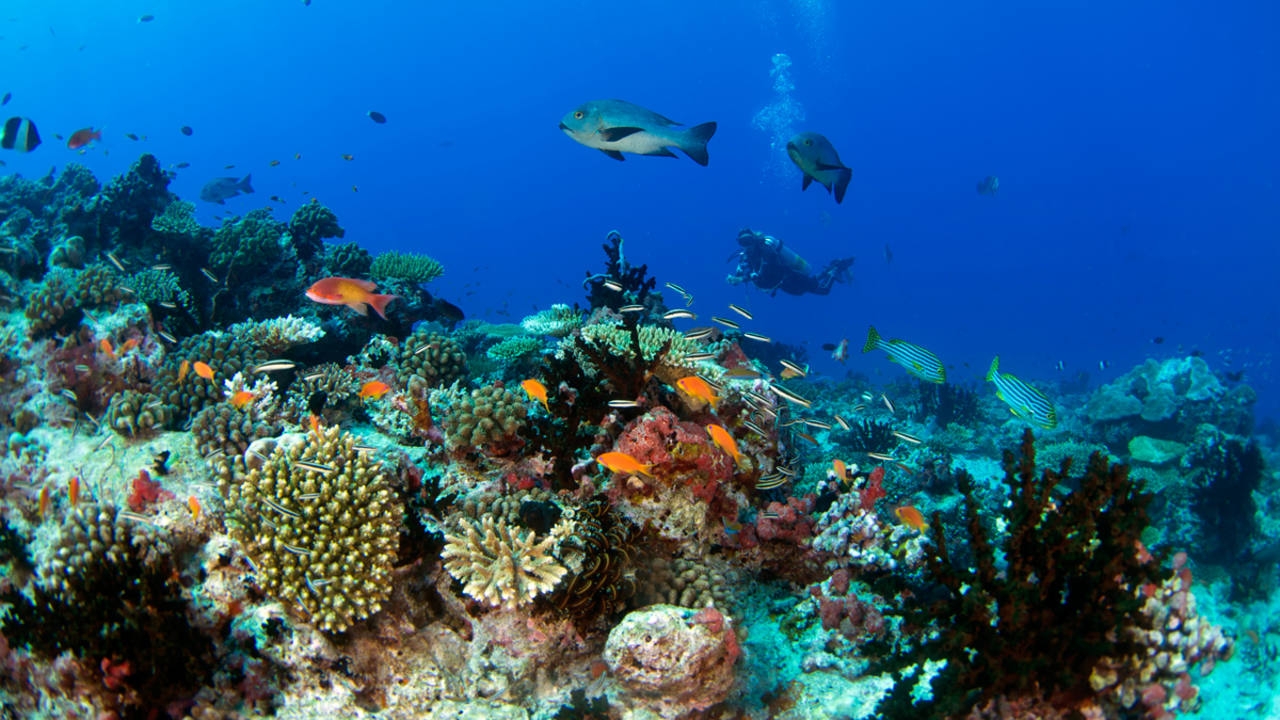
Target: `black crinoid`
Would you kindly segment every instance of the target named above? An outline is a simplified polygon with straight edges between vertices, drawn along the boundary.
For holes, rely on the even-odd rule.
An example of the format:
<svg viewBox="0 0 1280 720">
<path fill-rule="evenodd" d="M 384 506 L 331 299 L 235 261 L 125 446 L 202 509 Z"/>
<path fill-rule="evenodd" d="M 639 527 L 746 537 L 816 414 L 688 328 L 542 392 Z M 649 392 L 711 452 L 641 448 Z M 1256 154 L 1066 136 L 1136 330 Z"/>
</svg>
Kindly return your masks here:
<svg viewBox="0 0 1280 720">
<path fill-rule="evenodd" d="M 1003 464 L 1010 501 L 1005 508 L 984 511 L 977 499 L 973 477 L 958 471 L 957 484 L 965 499 L 967 546 L 972 563 L 956 563 L 949 548 L 942 515 L 935 512 L 926 557 L 927 574 L 940 599 L 904 610 L 906 626 L 920 632 L 921 643 L 915 650 L 892 657 L 880 669 L 902 669 L 927 660 L 946 660 L 946 666 L 932 681 L 933 701 L 913 704 L 911 692 L 919 678 L 903 676 L 880 707 L 880 718 L 946 718 L 966 715 L 975 705 L 998 697 L 1038 699 L 1068 710 L 1093 694 L 1089 675 L 1104 657 L 1123 657 L 1142 651 L 1124 630 L 1147 625 L 1136 590 L 1147 583 L 1160 583 L 1167 575 L 1160 563 L 1143 551 L 1139 537 L 1148 524 L 1146 508 L 1151 497 L 1122 465 L 1112 465 L 1095 453 L 1083 474 L 1070 483 L 1079 489 L 1055 500 L 1055 488 L 1068 476 L 1070 464 L 1037 473 L 1033 437 L 1028 429 L 1018 454 L 1006 451 Z M 996 544 L 989 528 L 1000 514 L 1007 532 Z"/>
</svg>

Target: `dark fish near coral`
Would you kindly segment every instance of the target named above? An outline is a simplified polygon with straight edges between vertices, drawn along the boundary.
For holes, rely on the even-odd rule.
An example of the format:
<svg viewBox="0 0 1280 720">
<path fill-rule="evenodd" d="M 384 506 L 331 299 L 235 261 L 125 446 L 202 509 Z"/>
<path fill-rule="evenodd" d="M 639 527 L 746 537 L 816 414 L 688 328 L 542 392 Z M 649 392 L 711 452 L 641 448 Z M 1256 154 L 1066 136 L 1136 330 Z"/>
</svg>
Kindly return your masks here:
<svg viewBox="0 0 1280 720">
<path fill-rule="evenodd" d="M 789 157 L 804 174 L 801 190 L 806 190 L 814 179 L 832 192 L 838 204 L 842 202 L 851 178 L 852 171 L 842 163 L 835 148 L 825 136 L 812 132 L 802 132 L 791 138 L 786 145 Z"/>
<path fill-rule="evenodd" d="M 986 177 L 977 184 L 977 192 L 981 195 L 990 195 L 994 196 L 998 191 L 1000 182 L 997 176 L 992 175 Z"/>
<path fill-rule="evenodd" d="M 185 136 L 193 136 L 193 128 L 189 126 L 182 126 L 179 131 Z"/>
<path fill-rule="evenodd" d="M 22 152 L 30 152 L 41 144 L 41 139 L 35 125 L 30 119 L 21 117 L 12 117 L 6 120 L 0 133 L 0 148 Z"/>
<path fill-rule="evenodd" d="M 313 393 L 308 397 L 307 405 L 309 413 L 313 415 L 319 415 L 322 411 L 327 403 L 328 397 L 325 391 L 320 390 Z"/>
<path fill-rule="evenodd" d="M 715 122 L 704 123 L 685 129 L 681 124 L 642 107 L 622 100 L 611 99 L 586 102 L 565 115 L 559 125 L 560 129 L 577 142 L 585 146 L 596 149 L 619 161 L 624 160 L 623 153 L 655 156 L 676 157 L 670 148 L 678 148 L 700 165 L 705 166 L 710 162 L 706 146 L 718 127 Z"/>
<path fill-rule="evenodd" d="M 385 124 L 387 120 L 386 116 L 378 111 L 370 110 L 366 114 L 371 120 L 377 124 Z"/>
<path fill-rule="evenodd" d="M 244 193 L 254 193 L 251 183 L 251 175 L 247 175 L 242 179 L 237 180 L 233 177 L 225 177 L 215 178 L 204 185 L 200 192 L 200 199 L 209 203 L 225 204 L 226 199 L 232 198 Z"/>
</svg>

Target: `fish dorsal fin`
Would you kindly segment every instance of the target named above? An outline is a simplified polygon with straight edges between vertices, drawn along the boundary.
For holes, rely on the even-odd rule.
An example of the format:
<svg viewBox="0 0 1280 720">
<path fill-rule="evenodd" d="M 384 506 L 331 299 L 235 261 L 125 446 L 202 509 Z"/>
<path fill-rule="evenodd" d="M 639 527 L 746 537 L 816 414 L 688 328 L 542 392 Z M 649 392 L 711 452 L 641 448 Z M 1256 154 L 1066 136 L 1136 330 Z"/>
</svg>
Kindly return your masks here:
<svg viewBox="0 0 1280 720">
<path fill-rule="evenodd" d="M 636 133 L 643 132 L 642 128 L 636 127 L 624 126 L 622 127 L 614 127 L 605 129 L 600 131 L 601 138 L 607 142 L 615 142 Z"/>
<path fill-rule="evenodd" d="M 366 291 L 372 291 L 377 288 L 377 284 L 374 281 L 352 278 L 345 279 L 352 284 L 357 286 Z"/>
<path fill-rule="evenodd" d="M 601 152 L 616 160 L 620 161 L 624 161 L 625 159 L 621 152 L 615 150 L 601 149 Z"/>
</svg>

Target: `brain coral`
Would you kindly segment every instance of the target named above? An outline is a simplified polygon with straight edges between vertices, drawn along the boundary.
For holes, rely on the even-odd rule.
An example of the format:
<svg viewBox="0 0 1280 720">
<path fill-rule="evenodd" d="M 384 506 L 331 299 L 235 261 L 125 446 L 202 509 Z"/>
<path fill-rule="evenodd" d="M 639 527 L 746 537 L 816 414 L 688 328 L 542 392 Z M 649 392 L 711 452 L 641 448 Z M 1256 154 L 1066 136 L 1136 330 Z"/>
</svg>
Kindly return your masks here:
<svg viewBox="0 0 1280 720">
<path fill-rule="evenodd" d="M 377 612 L 390 592 L 390 573 L 396 556 L 403 511 L 380 464 L 356 446 L 353 436 L 333 426 L 320 431 L 282 437 L 270 452 L 255 456 L 245 476 L 222 484 L 228 507 L 232 536 L 242 543 L 258 569 L 258 581 L 274 597 L 325 632 L 344 632 L 350 625 Z"/>
</svg>

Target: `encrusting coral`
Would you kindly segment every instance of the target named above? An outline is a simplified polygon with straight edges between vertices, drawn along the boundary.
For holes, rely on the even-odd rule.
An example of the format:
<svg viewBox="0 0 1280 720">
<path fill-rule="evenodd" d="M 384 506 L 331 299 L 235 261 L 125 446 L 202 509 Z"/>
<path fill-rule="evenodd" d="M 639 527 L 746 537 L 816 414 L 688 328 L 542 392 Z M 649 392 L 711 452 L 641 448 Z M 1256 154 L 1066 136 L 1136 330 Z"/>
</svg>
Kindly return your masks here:
<svg viewBox="0 0 1280 720">
<path fill-rule="evenodd" d="M 533 531 L 519 529 L 487 516 L 478 524 L 463 519 L 459 532 L 446 532 L 444 549 L 441 556 L 446 568 L 453 577 L 464 584 L 463 593 L 490 606 L 512 609 L 531 602 L 540 595 L 551 591 L 568 571 L 552 553 L 558 541 L 554 533 L 538 541 Z"/>
<path fill-rule="evenodd" d="M 353 436 L 331 427 L 302 435 L 287 435 L 276 440 L 270 452 L 259 452 L 250 462 L 246 475 L 222 482 L 232 536 L 243 543 L 258 570 L 258 581 L 276 599 L 325 632 L 341 632 L 379 610 L 390 591 L 390 572 L 396 557 L 403 510 L 380 463 L 358 448 Z"/>
</svg>

